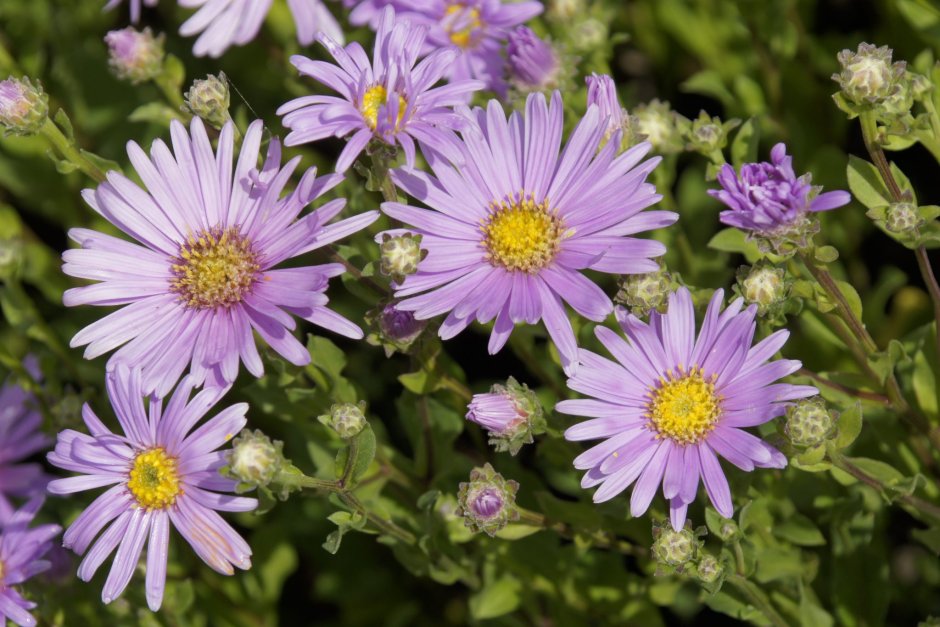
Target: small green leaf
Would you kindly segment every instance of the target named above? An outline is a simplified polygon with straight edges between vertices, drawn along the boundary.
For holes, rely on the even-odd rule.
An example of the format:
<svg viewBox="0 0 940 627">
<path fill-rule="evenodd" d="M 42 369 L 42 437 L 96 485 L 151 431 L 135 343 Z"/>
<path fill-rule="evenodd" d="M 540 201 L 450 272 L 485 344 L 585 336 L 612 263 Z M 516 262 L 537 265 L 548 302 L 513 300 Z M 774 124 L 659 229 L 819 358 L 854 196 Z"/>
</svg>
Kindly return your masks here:
<svg viewBox="0 0 940 627">
<path fill-rule="evenodd" d="M 66 112 L 60 108 L 56 113 L 54 117 L 55 122 L 67 137 L 69 141 L 74 143 L 74 129 L 70 119 Z"/>
<path fill-rule="evenodd" d="M 760 132 L 759 126 L 756 119 L 752 117 L 743 124 L 738 131 L 731 145 L 731 153 L 732 163 L 735 168 L 739 168 L 745 163 L 749 163 L 757 161 Z"/>
<path fill-rule="evenodd" d="M 496 536 L 505 540 L 518 540 L 529 536 L 542 530 L 542 527 L 517 523 L 511 523 L 496 533 Z"/>
<path fill-rule="evenodd" d="M 838 449 L 843 449 L 849 446 L 856 440 L 862 429 L 862 412 L 860 403 L 856 402 L 854 406 L 841 414 L 837 422 L 837 434 L 833 441 L 833 445 Z"/>
<path fill-rule="evenodd" d="M 892 201 L 891 195 L 883 182 L 879 172 L 874 165 L 850 154 L 847 169 L 847 177 L 850 190 L 857 200 L 868 208 L 890 205 Z"/>
<path fill-rule="evenodd" d="M 783 539 L 800 546 L 820 546 L 826 543 L 825 539 L 822 533 L 810 519 L 797 513 L 796 515 L 790 516 L 783 522 L 775 525 L 772 529 L 774 534 Z"/>
<path fill-rule="evenodd" d="M 823 263 L 831 263 L 837 260 L 839 256 L 838 250 L 835 247 L 826 245 L 818 247 L 814 250 L 815 259 Z"/>
<path fill-rule="evenodd" d="M 470 597 L 469 606 L 471 616 L 476 620 L 481 620 L 495 618 L 510 613 L 519 607 L 521 601 L 520 596 L 521 584 L 516 578 L 509 575 L 506 575 L 486 585 L 480 592 Z"/>
</svg>

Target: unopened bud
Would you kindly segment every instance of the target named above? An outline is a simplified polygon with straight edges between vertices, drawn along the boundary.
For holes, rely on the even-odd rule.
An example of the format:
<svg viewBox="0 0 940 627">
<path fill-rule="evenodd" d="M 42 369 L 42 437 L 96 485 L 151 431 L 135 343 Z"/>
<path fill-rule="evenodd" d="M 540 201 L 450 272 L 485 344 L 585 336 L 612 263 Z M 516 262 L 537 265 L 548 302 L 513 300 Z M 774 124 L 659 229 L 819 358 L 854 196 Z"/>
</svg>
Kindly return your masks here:
<svg viewBox="0 0 940 627">
<path fill-rule="evenodd" d="M 720 523 L 719 528 L 718 537 L 722 540 L 727 542 L 735 537 L 739 532 L 739 528 L 736 522 L 730 519 L 726 519 Z"/>
<path fill-rule="evenodd" d="M 594 50 L 604 45 L 607 40 L 609 32 L 608 27 L 605 23 L 593 17 L 590 17 L 575 24 L 572 30 L 571 44 L 577 51 L 584 52 Z"/>
<path fill-rule="evenodd" d="M 831 75 L 832 79 L 838 82 L 845 97 L 856 104 L 880 103 L 893 94 L 898 87 L 898 81 L 904 74 L 906 65 L 903 61 L 892 64 L 893 50 L 886 46 L 879 47 L 863 42 L 854 53 L 847 49 L 840 52 L 837 57 L 842 67 L 841 73 Z"/>
<path fill-rule="evenodd" d="M 802 399 L 787 408 L 786 415 L 785 432 L 792 443 L 797 446 L 806 447 L 812 447 L 823 443 L 832 435 L 836 422 L 835 417 L 832 412 L 827 409 L 825 401 L 819 396 L 808 399 Z"/>
<path fill-rule="evenodd" d="M 227 78 L 223 71 L 217 76 L 207 75 L 206 79 L 199 79 L 195 80 L 189 90 L 184 94 L 185 102 L 183 109 L 204 120 L 216 128 L 220 128 L 231 119 L 229 114 L 230 94 Z"/>
<path fill-rule="evenodd" d="M 652 549 L 654 557 L 662 564 L 672 567 L 680 567 L 690 562 L 695 558 L 698 546 L 698 541 L 694 532 L 690 529 L 686 528 L 676 531 L 668 523 L 660 527 L 654 526 L 653 533 L 655 538 Z"/>
<path fill-rule="evenodd" d="M 43 91 L 38 81 L 34 85 L 27 76 L 20 79 L 11 77 L 0 82 L 0 124 L 5 130 L 6 134 L 23 135 L 29 135 L 37 133 L 45 123 L 48 116 L 48 97 Z"/>
<path fill-rule="evenodd" d="M 417 320 L 413 312 L 400 309 L 395 302 L 385 304 L 380 309 L 372 310 L 366 314 L 365 319 L 373 331 L 366 338 L 370 344 L 384 347 L 387 356 L 391 356 L 396 351 L 406 352 L 421 335 L 428 324 L 426 320 Z"/>
<path fill-rule="evenodd" d="M 317 417 L 319 421 L 332 429 L 343 439 L 353 438 L 363 430 L 367 423 L 364 413 L 366 408 L 366 402 L 361 401 L 357 404 L 349 403 L 339 403 L 332 406 L 329 414 Z"/>
<path fill-rule="evenodd" d="M 885 213 L 885 228 L 894 233 L 914 233 L 921 225 L 923 221 L 915 205 L 905 202 L 890 204 Z"/>
<path fill-rule="evenodd" d="M 644 316 L 653 310 L 662 310 L 666 303 L 672 286 L 672 279 L 666 268 L 662 267 L 654 272 L 625 276 L 620 279 L 618 292 L 613 299 L 618 303 L 630 309 L 635 315 Z"/>
<path fill-rule="evenodd" d="M 638 121 L 638 127 L 639 133 L 645 136 L 652 146 L 654 151 L 659 154 L 667 154 L 681 152 L 684 148 L 678 123 L 678 116 L 672 111 L 668 102 L 663 102 L 655 99 L 648 103 L 639 105 L 632 110 Z"/>
<path fill-rule="evenodd" d="M 741 293 L 748 304 L 757 304 L 759 314 L 766 314 L 784 300 L 786 296 L 786 285 L 785 278 L 786 274 L 785 269 L 763 264 L 759 264 L 748 269 L 746 275 L 739 279 Z"/>
<path fill-rule="evenodd" d="M 268 485 L 277 475 L 285 463 L 282 451 L 283 443 L 278 441 L 272 442 L 270 438 L 259 430 L 252 431 L 245 429 L 233 442 L 233 447 L 227 454 L 229 474 L 241 483 L 255 487 Z"/>
<path fill-rule="evenodd" d="M 506 47 L 507 63 L 512 84 L 522 92 L 557 88 L 560 68 L 560 55 L 550 43 L 538 37 L 532 30 L 525 26 L 519 26 L 509 33 Z"/>
<path fill-rule="evenodd" d="M 545 432 L 545 421 L 541 404 L 535 394 L 524 384 L 520 384 L 511 376 L 505 385 L 497 384 L 492 386 L 489 393 L 474 395 L 468 406 L 467 419 L 478 424 L 486 429 L 490 436 L 489 442 L 499 451 L 507 451 L 514 456 L 524 444 L 533 442 L 533 436 Z"/>
<path fill-rule="evenodd" d="M 458 503 L 458 513 L 464 520 L 466 527 L 475 533 L 484 532 L 492 536 L 512 521 L 518 520 L 519 514 L 515 506 L 515 496 L 519 486 L 516 481 L 506 480 L 487 463 L 483 468 L 476 468 L 471 472 L 470 481 L 459 484 Z"/>
<path fill-rule="evenodd" d="M 573 18 L 582 14 L 586 9 L 585 0 L 548 0 L 547 17 L 555 21 L 564 22 L 568 22 Z"/>
<path fill-rule="evenodd" d="M 398 236 L 392 236 L 384 233 L 381 245 L 381 254 L 380 271 L 397 283 L 401 283 L 405 277 L 415 273 L 419 263 L 426 255 L 427 251 L 421 250 L 420 245 L 422 236 L 408 233 Z"/>
<path fill-rule="evenodd" d="M 155 37 L 150 29 L 146 28 L 142 31 L 138 31 L 132 27 L 127 27 L 121 30 L 110 31 L 104 38 L 109 48 L 110 57 L 109 64 L 117 77 L 135 84 L 150 80 L 158 76 L 163 70 L 164 50 L 163 46 L 164 38 L 162 34 Z"/>
<path fill-rule="evenodd" d="M 586 77 L 587 91 L 587 104 L 597 106 L 601 120 L 607 120 L 607 128 L 602 142 L 606 143 L 618 130 L 622 132 L 621 141 L 621 150 L 628 148 L 646 139 L 641 133 L 639 127 L 639 119 L 635 116 L 629 114 L 621 105 L 614 81 L 609 75 L 595 74 Z"/>
<path fill-rule="evenodd" d="M 720 562 L 713 555 L 705 553 L 699 560 L 696 566 L 696 574 L 701 582 L 707 584 L 714 583 L 722 575 L 723 568 Z"/>
</svg>

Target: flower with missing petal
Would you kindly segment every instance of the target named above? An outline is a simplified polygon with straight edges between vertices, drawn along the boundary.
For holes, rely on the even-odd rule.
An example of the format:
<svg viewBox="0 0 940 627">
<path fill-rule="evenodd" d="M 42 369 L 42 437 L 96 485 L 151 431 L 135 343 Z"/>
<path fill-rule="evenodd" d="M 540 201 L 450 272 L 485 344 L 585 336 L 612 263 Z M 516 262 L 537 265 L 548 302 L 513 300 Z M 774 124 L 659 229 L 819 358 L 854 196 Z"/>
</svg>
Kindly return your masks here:
<svg viewBox="0 0 940 627">
<path fill-rule="evenodd" d="M 254 40 L 261 28 L 274 0 L 178 0 L 178 4 L 183 7 L 196 9 L 195 13 L 180 26 L 179 33 L 185 37 L 200 35 L 192 48 L 196 56 L 220 57 L 229 47 L 244 45 Z M 305 46 L 311 44 L 318 32 L 322 32 L 339 41 L 343 41 L 343 32 L 339 24 L 321 0 L 286 0 L 296 25 L 298 42 Z M 155 6 L 158 0 L 130 0 L 132 22 L 138 22 L 142 2 L 148 6 Z M 120 4 L 122 0 L 110 0 L 104 9 L 112 9 Z"/>
<path fill-rule="evenodd" d="M 540 14 L 544 8 L 541 2 L 526 0 L 518 2 L 506 2 L 502 0 L 410 0 L 411 7 L 402 9 L 407 17 L 430 27 L 427 42 L 429 49 L 457 46 L 461 53 L 449 67 L 447 74 L 450 81 L 454 82 L 472 78 L 484 81 L 487 87 L 502 96 L 506 94 L 504 46 L 511 29 Z"/>
<path fill-rule="evenodd" d="M 433 175 L 406 166 L 391 172 L 397 186 L 429 207 L 424 209 L 395 202 L 383 203 L 383 212 L 404 223 L 409 231 L 422 235 L 421 247 L 429 252 L 416 271 L 395 288 L 399 309 L 413 311 L 419 320 L 449 312 L 438 332 L 443 339 L 453 338 L 473 321 L 496 321 L 489 342 L 489 353 L 494 354 L 506 344 L 515 322 L 538 323 L 541 319 L 559 350 L 566 369 L 578 359 L 575 338 L 563 302 L 591 321 L 603 321 L 614 308 L 609 297 L 582 272 L 587 269 L 620 274 L 652 272 L 660 267 L 653 259 L 666 252 L 663 243 L 630 236 L 674 223 L 678 215 L 667 211 L 642 211 L 662 198 L 645 179 L 660 159 L 641 161 L 650 145 L 642 143 L 617 157 L 620 136 L 600 148 L 607 124 L 591 106 L 562 150 L 563 107 L 560 94 L 554 93 L 550 107 L 541 93 L 529 95 L 525 113 L 513 112 L 508 120 L 501 106 L 493 99 L 487 109 L 464 113 L 474 122 L 464 130 L 456 147 L 465 158 L 454 166 L 439 159 L 431 164 Z"/>
<path fill-rule="evenodd" d="M 742 165 L 738 174 L 730 164 L 723 165 L 717 177 L 722 189 L 707 192 L 730 208 L 719 215 L 722 223 L 762 236 L 771 237 L 805 227 L 809 215 L 816 212 L 827 211 L 843 206 L 852 200 L 850 194 L 844 191 L 821 192 L 821 186 L 811 186 L 811 177 L 809 173 L 796 177 L 792 165 L 792 157 L 787 155 L 785 143 L 778 143 L 772 149 L 770 162 L 750 163 Z"/>
<path fill-rule="evenodd" d="M 5 623 L 7 619 L 22 627 L 34 627 L 38 622 L 29 612 L 37 604 L 23 598 L 15 587 L 36 575 L 46 571 L 51 567 L 50 562 L 43 559 L 52 546 L 52 539 L 62 531 L 58 525 L 46 524 L 30 528 L 30 524 L 43 503 L 45 497 L 39 496 L 31 500 L 21 509 L 12 513 L 4 523 L 0 532 L 0 619 Z"/>
<path fill-rule="evenodd" d="M 620 309 L 617 319 L 630 342 L 606 327 L 597 326 L 594 333 L 616 362 L 586 350 L 579 350 L 580 367 L 567 386 L 592 398 L 562 401 L 555 406 L 558 412 L 593 418 L 569 428 L 564 436 L 571 441 L 603 439 L 600 443 L 574 459 L 574 467 L 586 471 L 581 487 L 600 486 L 593 496 L 595 502 L 609 501 L 635 483 L 629 505 L 633 516 L 640 516 L 647 510 L 660 485 L 670 506 L 672 526 L 677 530 L 684 526 L 688 505 L 694 501 L 701 480 L 714 507 L 726 518 L 733 516 L 732 492 L 718 459 L 719 455 L 746 472 L 758 467 L 783 468 L 788 460 L 777 450 L 743 429 L 757 426 L 784 414 L 790 401 L 817 394 L 816 388 L 776 382 L 800 368 L 799 360 L 768 361 L 784 345 L 789 332 L 781 330 L 752 346 L 757 308 L 752 305 L 743 311 L 740 297 L 722 311 L 723 292 L 719 289 L 711 300 L 697 335 L 691 294 L 685 287 L 670 295 L 667 313 L 652 312 L 649 325 Z"/>
<path fill-rule="evenodd" d="M 310 362 L 310 354 L 291 332 L 297 326 L 291 314 L 349 337 L 362 338 L 361 329 L 327 308 L 327 280 L 345 271 L 341 264 L 273 269 L 280 263 L 356 232 L 378 218 L 376 210 L 327 225 L 344 207 L 345 199 L 336 199 L 297 219 L 304 207 L 343 181 L 339 174 L 317 178 L 315 169 L 307 170 L 291 193 L 281 196 L 300 159 L 299 155 L 282 167 L 279 141 L 271 139 L 263 166 L 257 166 L 263 124 L 258 120 L 249 127 L 233 170 L 234 128 L 231 122 L 222 128 L 217 151 L 213 151 L 202 121 L 195 117 L 189 133 L 177 121 L 170 125 L 174 155 L 163 141 L 155 140 L 149 158 L 135 142 L 128 143 L 128 154 L 145 188 L 113 170 L 105 183 L 82 194 L 88 205 L 140 244 L 87 229 L 72 229 L 68 235 L 82 246 L 63 253 L 65 274 L 101 283 L 66 290 L 65 305 L 127 306 L 86 327 L 72 338 L 72 347 L 86 345 L 85 358 L 93 358 L 121 346 L 109 361 L 109 369 L 119 362 L 142 368 L 144 392 L 165 395 L 188 367 L 197 384 L 225 385 L 235 380 L 241 361 L 254 376 L 262 376 L 263 365 L 252 333 L 256 333 L 287 361 L 300 366 Z"/>
<path fill-rule="evenodd" d="M 406 20 L 396 19 L 394 9 L 387 7 L 379 24 L 372 60 L 368 58 L 361 46 L 354 42 L 344 48 L 327 36 L 321 36 L 320 41 L 336 61 L 337 66 L 297 55 L 290 59 L 300 72 L 338 92 L 339 96 L 314 95 L 297 98 L 281 106 L 276 113 L 283 116 L 283 124 L 291 130 L 284 143 L 291 146 L 312 142 L 331 136 L 350 138 L 337 160 L 336 171 L 344 172 L 373 139 L 389 145 L 400 145 L 410 165 L 415 163 L 415 139 L 430 147 L 446 149 L 439 127 L 454 128 L 462 121 L 453 112 L 452 107 L 466 101 L 471 93 L 484 87 L 479 81 L 464 80 L 437 87 L 433 87 L 453 64 L 458 53 L 454 47 L 436 50 L 418 63 L 418 56 L 426 36 L 426 28 L 414 26 Z"/>
<path fill-rule="evenodd" d="M 215 450 L 238 434 L 246 423 L 247 403 L 228 406 L 196 429 L 197 423 L 213 408 L 228 388 L 209 388 L 189 398 L 196 382 L 190 376 L 181 381 L 166 406 L 154 396 L 146 408 L 140 372 L 120 365 L 107 375 L 107 392 L 123 433 L 118 435 L 107 428 L 86 403 L 82 413 L 89 435 L 68 429 L 59 434 L 56 447 L 48 456 L 49 463 L 79 475 L 52 481 L 47 488 L 51 494 L 63 495 L 97 488 L 108 487 L 69 527 L 63 537 L 63 545 L 85 557 L 78 568 L 78 578 L 89 582 L 103 562 L 117 549 L 113 564 L 102 590 L 102 602 L 109 603 L 121 595 L 135 571 L 146 544 L 146 599 L 151 610 L 158 610 L 163 600 L 171 526 L 177 530 L 206 564 L 221 574 L 232 575 L 235 567 L 246 569 L 251 567 L 249 546 L 219 515 L 217 511 L 243 512 L 255 509 L 257 500 L 223 493 L 235 491 L 236 481 L 220 476 L 219 469 L 228 463 L 224 451 Z"/>
</svg>

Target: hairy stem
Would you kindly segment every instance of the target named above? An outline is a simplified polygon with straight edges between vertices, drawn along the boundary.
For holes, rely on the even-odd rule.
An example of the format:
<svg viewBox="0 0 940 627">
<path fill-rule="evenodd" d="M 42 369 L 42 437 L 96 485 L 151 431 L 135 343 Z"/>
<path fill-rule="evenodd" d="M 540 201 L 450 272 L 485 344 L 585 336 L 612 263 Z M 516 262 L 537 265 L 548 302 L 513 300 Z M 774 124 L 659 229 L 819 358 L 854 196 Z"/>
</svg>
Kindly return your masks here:
<svg viewBox="0 0 940 627">
<path fill-rule="evenodd" d="M 62 157 L 98 183 L 104 182 L 107 177 L 105 172 L 85 156 L 62 132 L 50 118 L 46 120 L 40 132 L 52 145 Z"/>
</svg>

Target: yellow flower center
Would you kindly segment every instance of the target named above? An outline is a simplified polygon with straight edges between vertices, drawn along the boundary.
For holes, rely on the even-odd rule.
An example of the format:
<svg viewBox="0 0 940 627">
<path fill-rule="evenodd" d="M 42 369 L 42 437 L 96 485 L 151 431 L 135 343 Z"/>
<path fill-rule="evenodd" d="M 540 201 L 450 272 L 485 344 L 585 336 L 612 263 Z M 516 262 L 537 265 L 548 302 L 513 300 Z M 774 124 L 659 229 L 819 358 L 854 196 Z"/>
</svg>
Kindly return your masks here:
<svg viewBox="0 0 940 627">
<path fill-rule="evenodd" d="M 473 36 L 475 31 L 483 26 L 479 9 L 458 3 L 450 6 L 446 9 L 444 17 L 445 27 L 453 44 L 465 49 L 476 43 Z"/>
<path fill-rule="evenodd" d="M 701 440 L 713 429 L 720 414 L 720 397 L 716 394 L 714 381 L 706 381 L 697 367 L 686 373 L 680 369 L 679 375 L 675 376 L 671 373 L 665 378 L 660 379 L 658 387 L 650 391 L 650 400 L 647 406 L 647 415 L 651 422 L 651 427 L 659 433 L 658 438 L 667 437 L 680 444 L 693 444 Z"/>
<path fill-rule="evenodd" d="M 360 110 L 364 118 L 371 129 L 375 131 L 378 121 L 379 108 L 387 103 L 388 95 L 386 88 L 381 85 L 376 85 L 366 90 L 364 94 Z M 407 106 L 406 100 L 399 94 L 398 97 L 398 110 L 396 122 L 396 127 L 401 123 Z"/>
<path fill-rule="evenodd" d="M 526 198 L 520 194 L 519 199 L 509 202 L 493 203 L 489 218 L 482 224 L 481 229 L 484 239 L 483 244 L 487 251 L 486 257 L 491 264 L 502 267 L 509 271 L 523 271 L 531 274 L 537 272 L 549 264 L 557 253 L 564 234 L 563 225 L 559 217 L 549 211 L 547 199 L 537 205 L 532 197 Z"/>
<path fill-rule="evenodd" d="M 177 498 L 182 492 L 179 479 L 177 459 L 169 456 L 164 449 L 158 447 L 140 453 L 136 456 L 129 477 L 127 487 L 141 507 L 149 509 L 163 509 L 174 504 Z"/>
<path fill-rule="evenodd" d="M 243 236 L 233 227 L 226 229 L 217 227 L 189 237 L 188 241 L 181 245 L 179 255 L 172 266 L 173 277 L 170 289 L 178 294 L 182 302 L 194 309 L 212 309 L 218 307 L 229 307 L 242 301 L 258 278 L 260 267 L 257 256 L 249 240 Z"/>
</svg>

